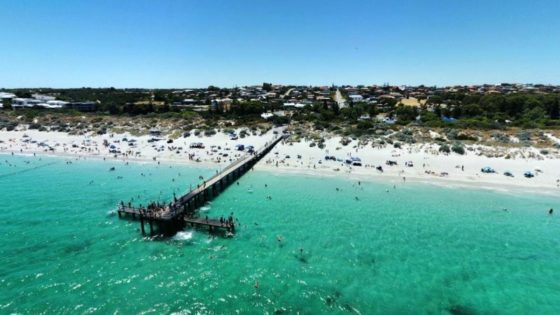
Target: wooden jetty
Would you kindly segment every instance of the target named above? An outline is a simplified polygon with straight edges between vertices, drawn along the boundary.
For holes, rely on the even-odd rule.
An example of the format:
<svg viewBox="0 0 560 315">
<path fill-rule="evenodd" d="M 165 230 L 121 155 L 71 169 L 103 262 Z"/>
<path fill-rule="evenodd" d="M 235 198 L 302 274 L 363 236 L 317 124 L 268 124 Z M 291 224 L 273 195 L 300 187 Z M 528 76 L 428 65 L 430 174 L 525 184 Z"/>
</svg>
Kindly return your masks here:
<svg viewBox="0 0 560 315">
<path fill-rule="evenodd" d="M 185 217 L 184 219 L 185 223 L 193 227 L 199 227 L 197 226 L 208 227 L 209 231 L 220 230 L 225 230 L 232 233 L 235 232 L 235 225 L 233 221 L 227 223 L 227 219 L 222 221 L 218 219 L 214 219 L 198 217 Z"/>
<path fill-rule="evenodd" d="M 269 152 L 279 142 L 288 136 L 281 134 L 271 141 L 266 143 L 264 147 L 257 151 L 251 153 L 247 153 L 210 178 L 204 181 L 195 188 L 184 195 L 164 205 L 153 203 L 145 207 L 134 207 L 121 202 L 118 209 L 118 215 L 121 219 L 125 217 L 140 220 L 142 234 L 145 234 L 145 223 L 149 226 L 150 235 L 154 235 L 154 227 L 157 227 L 158 233 L 169 234 L 174 233 L 182 228 L 187 224 L 194 226 L 202 226 L 207 227 L 210 231 L 221 230 L 231 232 L 235 232 L 235 225 L 233 221 L 228 220 L 228 224 L 221 223 L 220 220 L 201 218 L 196 216 L 196 211 L 208 201 L 212 199 L 238 179 L 249 170 Z"/>
</svg>

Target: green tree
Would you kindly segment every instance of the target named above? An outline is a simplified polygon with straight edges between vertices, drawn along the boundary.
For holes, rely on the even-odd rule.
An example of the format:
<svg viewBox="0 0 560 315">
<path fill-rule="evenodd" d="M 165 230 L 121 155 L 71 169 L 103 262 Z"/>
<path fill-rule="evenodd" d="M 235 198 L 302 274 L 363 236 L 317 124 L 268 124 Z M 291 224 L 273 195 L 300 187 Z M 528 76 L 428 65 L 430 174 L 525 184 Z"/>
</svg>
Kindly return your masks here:
<svg viewBox="0 0 560 315">
<path fill-rule="evenodd" d="M 262 85 L 262 89 L 265 91 L 270 92 L 272 89 L 272 84 L 270 83 L 263 83 Z"/>
<path fill-rule="evenodd" d="M 418 111 L 417 107 L 398 105 L 395 111 L 395 112 L 397 116 L 397 123 L 402 124 L 407 124 L 415 120 L 418 115 Z"/>
<path fill-rule="evenodd" d="M 3 102 L 3 109 L 6 110 L 11 110 L 12 108 L 12 99 L 4 99 Z"/>
<path fill-rule="evenodd" d="M 479 116 L 483 114 L 483 109 L 477 104 L 470 104 L 463 107 L 463 112 L 465 117 L 475 117 Z"/>
<path fill-rule="evenodd" d="M 557 96 L 556 99 L 554 103 L 551 106 L 549 111 L 551 120 L 552 119 L 559 119 L 560 117 L 560 102 Z"/>
</svg>

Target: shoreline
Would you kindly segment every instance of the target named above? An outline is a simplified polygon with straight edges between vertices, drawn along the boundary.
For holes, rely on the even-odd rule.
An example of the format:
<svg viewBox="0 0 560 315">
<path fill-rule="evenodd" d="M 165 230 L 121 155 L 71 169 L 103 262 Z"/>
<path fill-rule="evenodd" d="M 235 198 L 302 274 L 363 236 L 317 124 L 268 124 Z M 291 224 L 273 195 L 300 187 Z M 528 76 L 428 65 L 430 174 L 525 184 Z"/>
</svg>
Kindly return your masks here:
<svg viewBox="0 0 560 315">
<path fill-rule="evenodd" d="M 558 196 L 560 191 L 557 189 L 539 186 L 517 185 L 513 183 L 509 183 L 498 186 L 488 182 L 476 182 L 453 178 L 410 176 L 406 176 L 406 182 L 403 181 L 401 176 L 393 174 L 377 174 L 373 168 L 370 173 L 361 172 L 351 173 L 341 173 L 326 169 L 284 168 L 265 165 L 260 162 L 254 166 L 254 171 L 269 173 L 273 175 L 284 176 L 304 176 L 341 179 L 347 181 L 355 181 L 368 182 L 378 184 L 387 184 L 387 189 L 396 188 L 397 189 L 408 184 L 417 185 L 426 185 L 445 188 L 456 189 L 466 188 L 464 189 L 490 191 L 505 194 L 528 193 L 545 196 Z M 114 158 L 109 159 L 102 156 L 90 155 L 76 155 L 60 153 L 30 152 L 16 153 L 0 152 L 0 156 L 39 157 L 44 157 L 67 160 L 70 159 L 76 159 L 85 161 L 89 160 L 110 162 L 160 165 L 164 164 L 177 166 L 213 169 L 219 164 L 206 162 L 197 162 L 174 159 L 164 159 L 154 161 L 149 159 L 137 158 L 126 159 Z M 221 166 L 228 166 L 224 164 Z"/>
<path fill-rule="evenodd" d="M 253 168 L 277 174 L 298 174 L 316 176 L 344 178 L 350 180 L 371 181 L 399 186 L 409 182 L 442 186 L 464 187 L 506 192 L 520 192 L 547 195 L 560 195 L 560 160 L 556 155 L 543 158 L 516 158 L 515 155 L 530 156 L 537 149 L 532 147 L 519 149 L 495 148 L 512 154 L 513 158 L 493 158 L 485 156 L 476 151 L 489 148 L 477 149 L 475 145 L 464 155 L 439 153 L 435 143 L 408 144 L 399 149 L 387 146 L 375 146 L 352 143 L 347 146 L 341 145 L 341 137 L 327 138 L 322 149 L 311 145 L 310 139 L 297 142 L 283 140 Z M 73 135 L 57 132 L 41 132 L 34 130 L 22 130 L 0 133 L 0 154 L 5 155 L 31 156 L 35 155 L 56 157 L 66 159 L 90 159 L 120 162 L 151 163 L 161 163 L 219 170 L 244 155 L 246 151 L 238 151 L 235 146 L 252 144 L 257 150 L 280 129 L 272 129 L 261 135 L 249 135 L 241 139 L 234 139 L 229 135 L 218 133 L 212 136 L 192 136 L 188 138 L 172 139 L 162 135 L 156 142 L 153 136 L 132 136 L 128 133 L 99 135 Z M 358 155 L 364 166 L 352 166 L 343 161 Z M 479 169 L 488 165 L 496 168 L 496 174 L 482 174 Z M 204 142 L 204 148 L 198 149 L 189 148 L 192 142 Z M 534 178 L 523 178 L 523 172 L 536 169 Z M 338 161 L 325 161 L 325 155 L 336 156 Z M 501 174 L 507 170 L 513 172 L 516 177 L 507 177 Z M 398 163 L 390 167 L 382 163 L 390 160 Z M 120 148 L 124 151 L 115 154 L 109 152 Z M 378 171 L 375 167 L 382 167 L 383 172 Z M 405 166 L 412 162 L 413 167 Z M 134 146 L 128 146 L 134 140 Z"/>
</svg>

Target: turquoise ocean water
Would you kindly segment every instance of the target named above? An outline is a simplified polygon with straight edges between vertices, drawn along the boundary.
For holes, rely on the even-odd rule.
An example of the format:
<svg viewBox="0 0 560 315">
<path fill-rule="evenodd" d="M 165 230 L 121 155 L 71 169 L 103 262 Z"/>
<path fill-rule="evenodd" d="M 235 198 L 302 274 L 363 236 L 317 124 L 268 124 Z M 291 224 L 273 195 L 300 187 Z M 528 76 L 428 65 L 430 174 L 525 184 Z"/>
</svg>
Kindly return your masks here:
<svg viewBox="0 0 560 315">
<path fill-rule="evenodd" d="M 445 188 L 418 184 L 399 185 L 396 189 L 381 180 L 360 183 L 346 179 L 276 174 L 258 171 L 250 172 L 201 210 L 210 217 L 233 214 L 242 223 L 234 239 L 212 238 L 204 231 L 185 230 L 171 239 L 155 241 L 141 236 L 138 223 L 118 219 L 114 212 L 118 200 L 169 200 L 174 192 L 180 194 L 192 184 L 196 185 L 198 176 L 208 176 L 216 170 L 190 167 L 91 160 L 66 163 L 67 159 L 1 155 L 0 160 L 0 313 L 45 314 L 166 314 L 235 314 L 557 314 L 560 310 L 560 197 Z M 559 213 L 551 217 L 546 213 L 551 206 Z"/>
</svg>

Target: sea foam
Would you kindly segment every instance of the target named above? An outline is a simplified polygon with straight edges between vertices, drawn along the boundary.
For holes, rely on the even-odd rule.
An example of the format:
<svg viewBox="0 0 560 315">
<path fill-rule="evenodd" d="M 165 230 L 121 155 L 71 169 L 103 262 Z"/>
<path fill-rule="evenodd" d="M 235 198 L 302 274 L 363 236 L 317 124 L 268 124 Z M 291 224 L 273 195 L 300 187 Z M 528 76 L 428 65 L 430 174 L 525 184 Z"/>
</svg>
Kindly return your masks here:
<svg viewBox="0 0 560 315">
<path fill-rule="evenodd" d="M 173 240 L 178 241 L 187 241 L 192 239 L 193 237 L 193 231 L 179 231 L 173 238 Z"/>
</svg>

